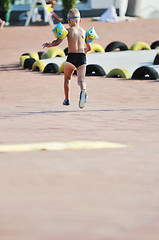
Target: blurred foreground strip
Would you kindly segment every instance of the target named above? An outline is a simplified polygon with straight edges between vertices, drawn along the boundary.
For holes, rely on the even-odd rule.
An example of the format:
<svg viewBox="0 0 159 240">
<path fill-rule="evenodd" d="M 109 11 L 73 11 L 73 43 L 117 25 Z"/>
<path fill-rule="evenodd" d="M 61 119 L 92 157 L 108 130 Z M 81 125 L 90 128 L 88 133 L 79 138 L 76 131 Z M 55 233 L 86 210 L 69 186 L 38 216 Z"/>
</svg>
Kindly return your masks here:
<svg viewBox="0 0 159 240">
<path fill-rule="evenodd" d="M 0 152 L 13 152 L 32 151 L 47 150 L 52 151 L 65 150 L 84 149 L 97 149 L 116 148 L 125 148 L 129 146 L 127 145 L 102 141 L 73 141 L 71 142 L 51 142 L 39 143 L 21 144 L 14 144 L 4 145 L 0 145 Z"/>
</svg>

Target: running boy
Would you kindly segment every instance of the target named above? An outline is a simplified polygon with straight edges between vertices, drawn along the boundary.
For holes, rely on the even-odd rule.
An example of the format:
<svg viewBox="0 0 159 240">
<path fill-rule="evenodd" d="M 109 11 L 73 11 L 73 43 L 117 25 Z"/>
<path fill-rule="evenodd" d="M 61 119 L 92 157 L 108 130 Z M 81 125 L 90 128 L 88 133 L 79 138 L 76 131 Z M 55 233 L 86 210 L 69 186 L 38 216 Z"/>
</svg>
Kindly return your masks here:
<svg viewBox="0 0 159 240">
<path fill-rule="evenodd" d="M 79 106 L 82 109 L 85 105 L 87 97 L 86 90 L 86 85 L 84 79 L 85 79 L 86 65 L 86 53 L 91 50 L 91 45 L 90 43 L 85 43 L 85 37 L 86 33 L 84 29 L 80 27 L 81 18 L 80 17 L 80 13 L 77 8 L 73 8 L 69 10 L 68 15 L 67 14 L 69 27 L 67 30 L 68 32 L 67 38 L 68 40 L 68 56 L 66 62 L 64 66 L 64 87 L 65 99 L 63 103 L 63 105 L 67 105 L 66 106 L 70 105 L 70 81 L 72 77 L 72 75 L 76 67 L 77 75 L 77 81 L 81 91 L 80 93 Z M 60 44 L 63 41 L 58 38 L 59 39 L 57 39 L 50 43 L 45 43 L 43 44 L 43 48 L 48 47 L 54 47 Z M 86 44 L 86 48 L 85 49 L 85 44 Z"/>
</svg>

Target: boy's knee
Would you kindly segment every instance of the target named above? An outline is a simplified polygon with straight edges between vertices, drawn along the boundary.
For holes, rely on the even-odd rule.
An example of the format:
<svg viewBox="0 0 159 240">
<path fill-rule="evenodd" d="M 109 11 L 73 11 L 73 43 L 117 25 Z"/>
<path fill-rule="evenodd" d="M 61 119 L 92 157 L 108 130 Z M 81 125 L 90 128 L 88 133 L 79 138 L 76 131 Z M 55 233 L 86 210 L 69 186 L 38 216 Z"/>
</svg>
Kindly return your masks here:
<svg viewBox="0 0 159 240">
<path fill-rule="evenodd" d="M 78 78 L 77 82 L 79 83 L 77 84 L 80 84 L 84 82 L 84 79 L 82 78 Z"/>
<path fill-rule="evenodd" d="M 71 79 L 72 78 L 68 76 L 66 77 L 65 78 L 65 83 L 68 83 Z"/>
</svg>

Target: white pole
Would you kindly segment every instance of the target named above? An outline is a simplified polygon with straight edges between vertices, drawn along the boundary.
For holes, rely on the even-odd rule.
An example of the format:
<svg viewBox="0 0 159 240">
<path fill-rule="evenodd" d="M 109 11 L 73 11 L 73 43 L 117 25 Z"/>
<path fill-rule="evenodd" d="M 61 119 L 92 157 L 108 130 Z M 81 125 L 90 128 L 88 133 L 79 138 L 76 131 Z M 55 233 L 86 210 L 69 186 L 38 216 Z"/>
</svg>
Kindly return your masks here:
<svg viewBox="0 0 159 240">
<path fill-rule="evenodd" d="M 30 22 L 31 18 L 33 15 L 34 9 L 36 4 L 36 0 L 33 0 L 32 5 L 31 3 L 31 8 L 27 19 L 25 23 L 25 26 L 28 26 Z"/>
<path fill-rule="evenodd" d="M 125 16 L 125 15 L 127 8 L 128 4 L 128 0 L 120 0 L 119 3 L 120 3 L 119 10 L 119 14 L 120 18 L 124 18 Z"/>
</svg>

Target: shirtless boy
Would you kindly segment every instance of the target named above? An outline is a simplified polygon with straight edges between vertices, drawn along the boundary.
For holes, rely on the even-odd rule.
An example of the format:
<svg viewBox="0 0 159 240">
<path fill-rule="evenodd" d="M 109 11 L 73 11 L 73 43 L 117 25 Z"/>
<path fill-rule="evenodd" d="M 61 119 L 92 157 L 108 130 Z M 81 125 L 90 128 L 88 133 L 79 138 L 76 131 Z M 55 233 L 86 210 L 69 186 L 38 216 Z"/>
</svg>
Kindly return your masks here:
<svg viewBox="0 0 159 240">
<path fill-rule="evenodd" d="M 81 91 L 80 94 L 79 103 L 79 107 L 82 108 L 85 106 L 86 100 L 87 99 L 85 79 L 86 65 L 86 53 L 91 50 L 91 44 L 89 43 L 85 43 L 85 38 L 86 34 L 85 30 L 80 27 L 81 18 L 80 17 L 80 13 L 77 8 L 73 8 L 69 10 L 67 17 L 69 28 L 67 29 L 68 33 L 67 37 L 68 41 L 68 56 L 66 62 L 64 66 L 64 87 L 65 99 L 63 103 L 63 105 L 67 105 L 66 106 L 70 105 L 70 81 L 72 77 L 72 75 L 76 67 L 77 75 L 77 81 Z M 45 43 L 43 44 L 43 48 L 48 47 L 54 47 L 60 44 L 63 41 L 58 38 L 59 39 L 57 39 L 50 43 Z M 85 47 L 86 44 L 86 49 Z"/>
</svg>

